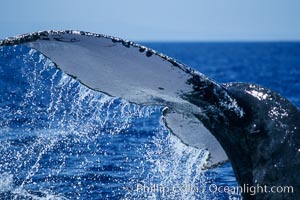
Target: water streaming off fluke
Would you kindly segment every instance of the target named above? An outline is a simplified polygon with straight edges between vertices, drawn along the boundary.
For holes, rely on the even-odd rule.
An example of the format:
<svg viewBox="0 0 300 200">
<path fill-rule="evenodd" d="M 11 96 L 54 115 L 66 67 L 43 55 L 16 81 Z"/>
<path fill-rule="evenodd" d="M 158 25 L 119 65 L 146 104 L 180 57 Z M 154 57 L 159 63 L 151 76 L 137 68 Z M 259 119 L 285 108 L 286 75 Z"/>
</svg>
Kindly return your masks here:
<svg viewBox="0 0 300 200">
<path fill-rule="evenodd" d="M 209 194 L 206 183 L 214 181 L 213 175 L 201 170 L 208 156 L 207 151 L 191 147 L 185 145 L 164 126 L 162 120 L 163 107 L 157 106 L 142 106 L 92 90 L 56 67 L 53 62 L 35 50 L 24 46 L 11 46 L 9 47 L 0 47 L 0 114 L 1 118 L 0 125 L 0 198 L 5 199 L 128 199 L 139 198 L 160 199 L 164 198 L 197 199 L 210 199 L 219 194 Z M 178 190 L 169 193 L 153 192 L 141 192 L 137 190 L 137 185 L 145 185 L 149 186 L 155 184 L 171 189 L 175 184 L 179 187 L 190 185 L 198 190 Z"/>
</svg>

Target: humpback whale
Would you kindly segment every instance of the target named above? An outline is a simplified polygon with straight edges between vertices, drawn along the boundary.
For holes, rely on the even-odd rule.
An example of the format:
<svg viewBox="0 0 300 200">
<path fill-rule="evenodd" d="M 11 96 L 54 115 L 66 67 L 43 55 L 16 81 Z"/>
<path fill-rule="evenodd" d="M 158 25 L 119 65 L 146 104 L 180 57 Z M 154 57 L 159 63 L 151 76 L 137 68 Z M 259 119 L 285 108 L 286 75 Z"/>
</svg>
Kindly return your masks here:
<svg viewBox="0 0 300 200">
<path fill-rule="evenodd" d="M 295 199 L 300 198 L 300 176 L 298 170 L 300 166 L 300 110 L 287 100 L 274 92 L 259 85 L 243 83 L 229 83 L 221 84 L 169 57 L 144 46 L 120 38 L 80 31 L 43 31 L 18 36 L 0 41 L 0 46 L 17 45 L 23 45 L 35 49 L 53 61 L 57 67 L 90 88 L 115 97 L 121 97 L 133 103 L 145 105 L 157 105 L 165 107 L 163 115 L 166 127 L 184 143 L 191 146 L 209 150 L 210 156 L 205 167 L 210 168 L 230 160 L 239 185 L 258 186 L 291 186 L 295 189 L 293 193 L 278 193 L 266 192 L 258 193 L 254 196 L 247 193 L 242 194 L 244 199 Z"/>
</svg>

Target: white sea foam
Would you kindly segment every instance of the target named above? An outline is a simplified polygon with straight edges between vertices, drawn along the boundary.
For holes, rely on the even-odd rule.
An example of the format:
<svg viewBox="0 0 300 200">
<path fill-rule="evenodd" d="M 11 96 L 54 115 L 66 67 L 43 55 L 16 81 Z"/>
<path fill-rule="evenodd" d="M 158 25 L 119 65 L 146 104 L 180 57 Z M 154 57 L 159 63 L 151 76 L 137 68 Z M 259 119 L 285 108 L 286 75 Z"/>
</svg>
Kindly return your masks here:
<svg viewBox="0 0 300 200">
<path fill-rule="evenodd" d="M 0 193 L 7 192 L 11 190 L 13 186 L 13 175 L 8 173 L 4 173 L 0 175 Z"/>
</svg>

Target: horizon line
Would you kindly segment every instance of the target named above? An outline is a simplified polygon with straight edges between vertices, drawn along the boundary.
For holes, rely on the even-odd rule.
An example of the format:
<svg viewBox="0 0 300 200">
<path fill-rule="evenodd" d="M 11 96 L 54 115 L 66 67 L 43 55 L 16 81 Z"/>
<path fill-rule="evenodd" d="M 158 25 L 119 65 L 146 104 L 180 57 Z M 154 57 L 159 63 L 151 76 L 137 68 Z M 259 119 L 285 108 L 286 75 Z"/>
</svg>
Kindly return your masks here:
<svg viewBox="0 0 300 200">
<path fill-rule="evenodd" d="M 266 40 L 268 39 L 262 40 L 139 40 L 141 39 L 137 40 L 129 39 L 128 40 L 139 43 L 139 42 L 150 43 L 189 43 L 299 43 L 300 41 L 300 39 L 290 40 L 292 39 L 288 39 L 272 40 L 274 39 Z"/>
</svg>

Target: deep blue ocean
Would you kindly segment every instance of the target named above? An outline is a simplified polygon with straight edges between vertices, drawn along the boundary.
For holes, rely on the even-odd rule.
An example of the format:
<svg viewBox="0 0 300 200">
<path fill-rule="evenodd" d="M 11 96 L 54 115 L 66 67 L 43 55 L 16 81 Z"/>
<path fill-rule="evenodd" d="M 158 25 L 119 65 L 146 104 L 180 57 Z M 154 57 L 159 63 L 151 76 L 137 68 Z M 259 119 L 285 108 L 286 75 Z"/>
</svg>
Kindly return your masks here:
<svg viewBox="0 0 300 200">
<path fill-rule="evenodd" d="M 113 98 L 99 92 L 93 91 L 55 67 L 51 61 L 36 51 L 23 46 L 0 47 L 0 199 L 144 199 L 196 199 L 215 200 L 241 199 L 239 194 L 232 194 L 212 192 L 209 188 L 212 184 L 234 186 L 238 185 L 229 162 L 222 166 L 207 170 L 202 168 L 208 155 L 206 151 L 187 146 L 169 132 L 162 122 L 162 107 L 136 105 L 119 98 Z M 260 84 L 281 94 L 299 107 L 300 103 L 300 43 L 243 43 L 142 43 L 183 63 L 199 71 L 220 83 L 231 82 L 247 82 Z"/>
</svg>

